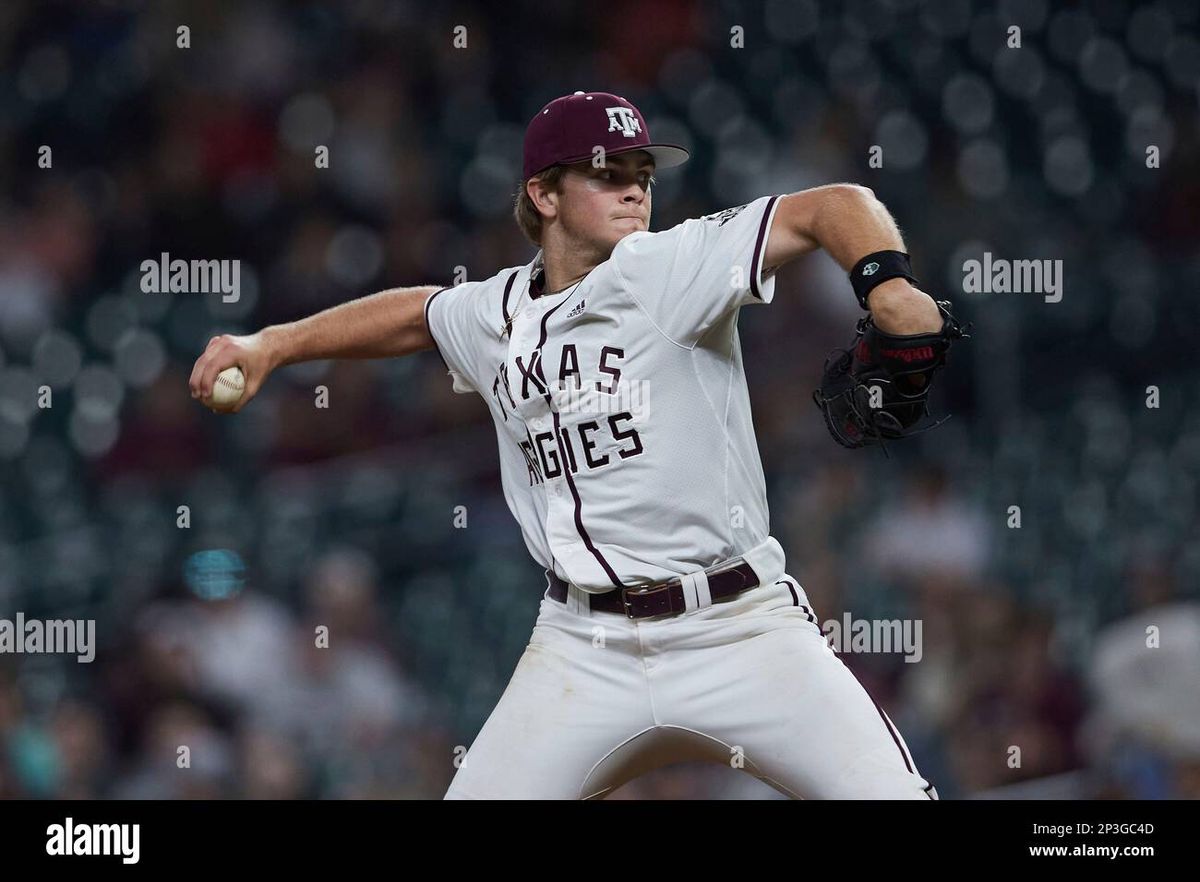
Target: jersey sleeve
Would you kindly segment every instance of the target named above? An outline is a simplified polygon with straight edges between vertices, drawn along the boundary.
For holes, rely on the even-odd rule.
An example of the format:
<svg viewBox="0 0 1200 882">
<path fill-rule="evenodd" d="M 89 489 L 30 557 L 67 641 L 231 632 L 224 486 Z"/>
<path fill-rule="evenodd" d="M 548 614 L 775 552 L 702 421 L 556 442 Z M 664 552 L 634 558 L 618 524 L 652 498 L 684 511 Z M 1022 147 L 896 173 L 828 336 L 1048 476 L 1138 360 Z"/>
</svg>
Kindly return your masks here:
<svg viewBox="0 0 1200 882">
<path fill-rule="evenodd" d="M 474 285 L 461 285 L 456 287 L 445 288 L 432 294 L 426 301 L 424 308 L 426 325 L 435 343 L 437 350 L 453 381 L 453 391 L 462 394 L 478 391 L 474 378 L 475 350 L 473 335 L 478 333 L 480 322 L 476 300 L 472 295 Z"/>
<path fill-rule="evenodd" d="M 657 233 L 636 233 L 622 239 L 613 253 L 613 264 L 626 289 L 668 338 L 690 347 L 732 310 L 748 304 L 772 302 L 775 280 L 773 275 L 763 276 L 763 263 L 769 231 L 780 196 L 765 196 L 748 204 L 696 219 L 690 219 L 669 230 Z"/>
</svg>

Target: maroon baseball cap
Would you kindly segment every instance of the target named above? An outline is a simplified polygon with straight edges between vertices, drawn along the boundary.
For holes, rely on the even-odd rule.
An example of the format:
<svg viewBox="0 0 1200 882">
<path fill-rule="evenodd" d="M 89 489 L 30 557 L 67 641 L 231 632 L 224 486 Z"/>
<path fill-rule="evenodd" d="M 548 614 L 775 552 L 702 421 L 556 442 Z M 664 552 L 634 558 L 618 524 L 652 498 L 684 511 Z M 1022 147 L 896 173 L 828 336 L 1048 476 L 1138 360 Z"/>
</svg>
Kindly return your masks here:
<svg viewBox="0 0 1200 882">
<path fill-rule="evenodd" d="M 654 157 L 656 168 L 667 168 L 680 165 L 689 158 L 688 150 L 678 145 L 652 143 L 643 115 L 631 102 L 610 93 L 578 91 L 551 101 L 529 122 L 524 141 L 524 180 L 556 164 L 568 164 L 592 159 L 596 147 L 603 147 L 606 155 L 614 155 L 635 150 L 645 150 Z"/>
</svg>

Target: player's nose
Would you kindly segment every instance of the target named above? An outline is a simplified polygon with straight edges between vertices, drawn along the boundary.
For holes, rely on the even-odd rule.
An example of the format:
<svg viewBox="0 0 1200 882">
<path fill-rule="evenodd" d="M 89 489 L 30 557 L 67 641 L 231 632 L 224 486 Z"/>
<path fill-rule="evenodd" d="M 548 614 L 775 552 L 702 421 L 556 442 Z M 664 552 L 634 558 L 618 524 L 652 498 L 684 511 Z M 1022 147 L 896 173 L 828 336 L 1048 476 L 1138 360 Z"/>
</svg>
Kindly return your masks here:
<svg viewBox="0 0 1200 882">
<path fill-rule="evenodd" d="M 641 203 L 645 199 L 646 191 L 639 182 L 635 181 L 628 184 L 622 197 L 625 202 Z"/>
</svg>

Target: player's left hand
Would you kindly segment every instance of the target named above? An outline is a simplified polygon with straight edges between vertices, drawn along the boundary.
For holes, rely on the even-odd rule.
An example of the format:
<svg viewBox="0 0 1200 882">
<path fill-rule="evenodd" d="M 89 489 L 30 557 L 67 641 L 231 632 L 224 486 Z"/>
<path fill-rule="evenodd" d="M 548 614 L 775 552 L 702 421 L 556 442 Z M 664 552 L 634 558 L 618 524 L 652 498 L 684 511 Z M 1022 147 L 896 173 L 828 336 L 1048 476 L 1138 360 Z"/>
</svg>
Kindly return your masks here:
<svg viewBox="0 0 1200 882">
<path fill-rule="evenodd" d="M 826 361 L 820 387 L 812 395 L 823 414 L 828 428 L 835 441 L 849 449 L 882 444 L 888 440 L 897 440 L 939 426 L 948 416 L 918 429 L 919 422 L 928 415 L 928 393 L 936 373 L 946 362 L 947 354 L 954 340 L 969 338 L 970 324 L 964 329 L 952 315 L 949 301 L 936 301 L 944 322 L 938 332 L 907 335 L 888 334 L 880 330 L 869 315 L 858 321 L 855 338 L 848 349 L 834 350 Z"/>
</svg>

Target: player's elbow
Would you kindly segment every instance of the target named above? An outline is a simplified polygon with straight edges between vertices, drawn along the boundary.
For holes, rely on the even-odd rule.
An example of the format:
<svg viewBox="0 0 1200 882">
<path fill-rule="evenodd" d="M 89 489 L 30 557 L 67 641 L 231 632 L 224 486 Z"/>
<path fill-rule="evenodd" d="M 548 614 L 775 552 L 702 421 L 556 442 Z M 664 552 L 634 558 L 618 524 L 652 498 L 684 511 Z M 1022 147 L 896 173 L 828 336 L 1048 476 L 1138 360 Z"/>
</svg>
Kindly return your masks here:
<svg viewBox="0 0 1200 882">
<path fill-rule="evenodd" d="M 831 227 L 842 226 L 849 222 L 871 219 L 884 209 L 872 190 L 866 186 L 850 183 L 838 183 L 824 186 L 808 192 L 813 195 L 811 215 L 810 219 L 811 231 L 818 234 L 818 238 Z"/>
<path fill-rule="evenodd" d="M 874 191 L 867 186 L 851 183 L 839 183 L 829 187 L 829 198 L 834 201 L 843 204 L 870 205 L 879 203 Z"/>
<path fill-rule="evenodd" d="M 844 183 L 839 185 L 847 192 L 858 198 L 866 200 L 872 200 L 877 199 L 874 192 L 869 186 L 853 183 Z"/>
</svg>

